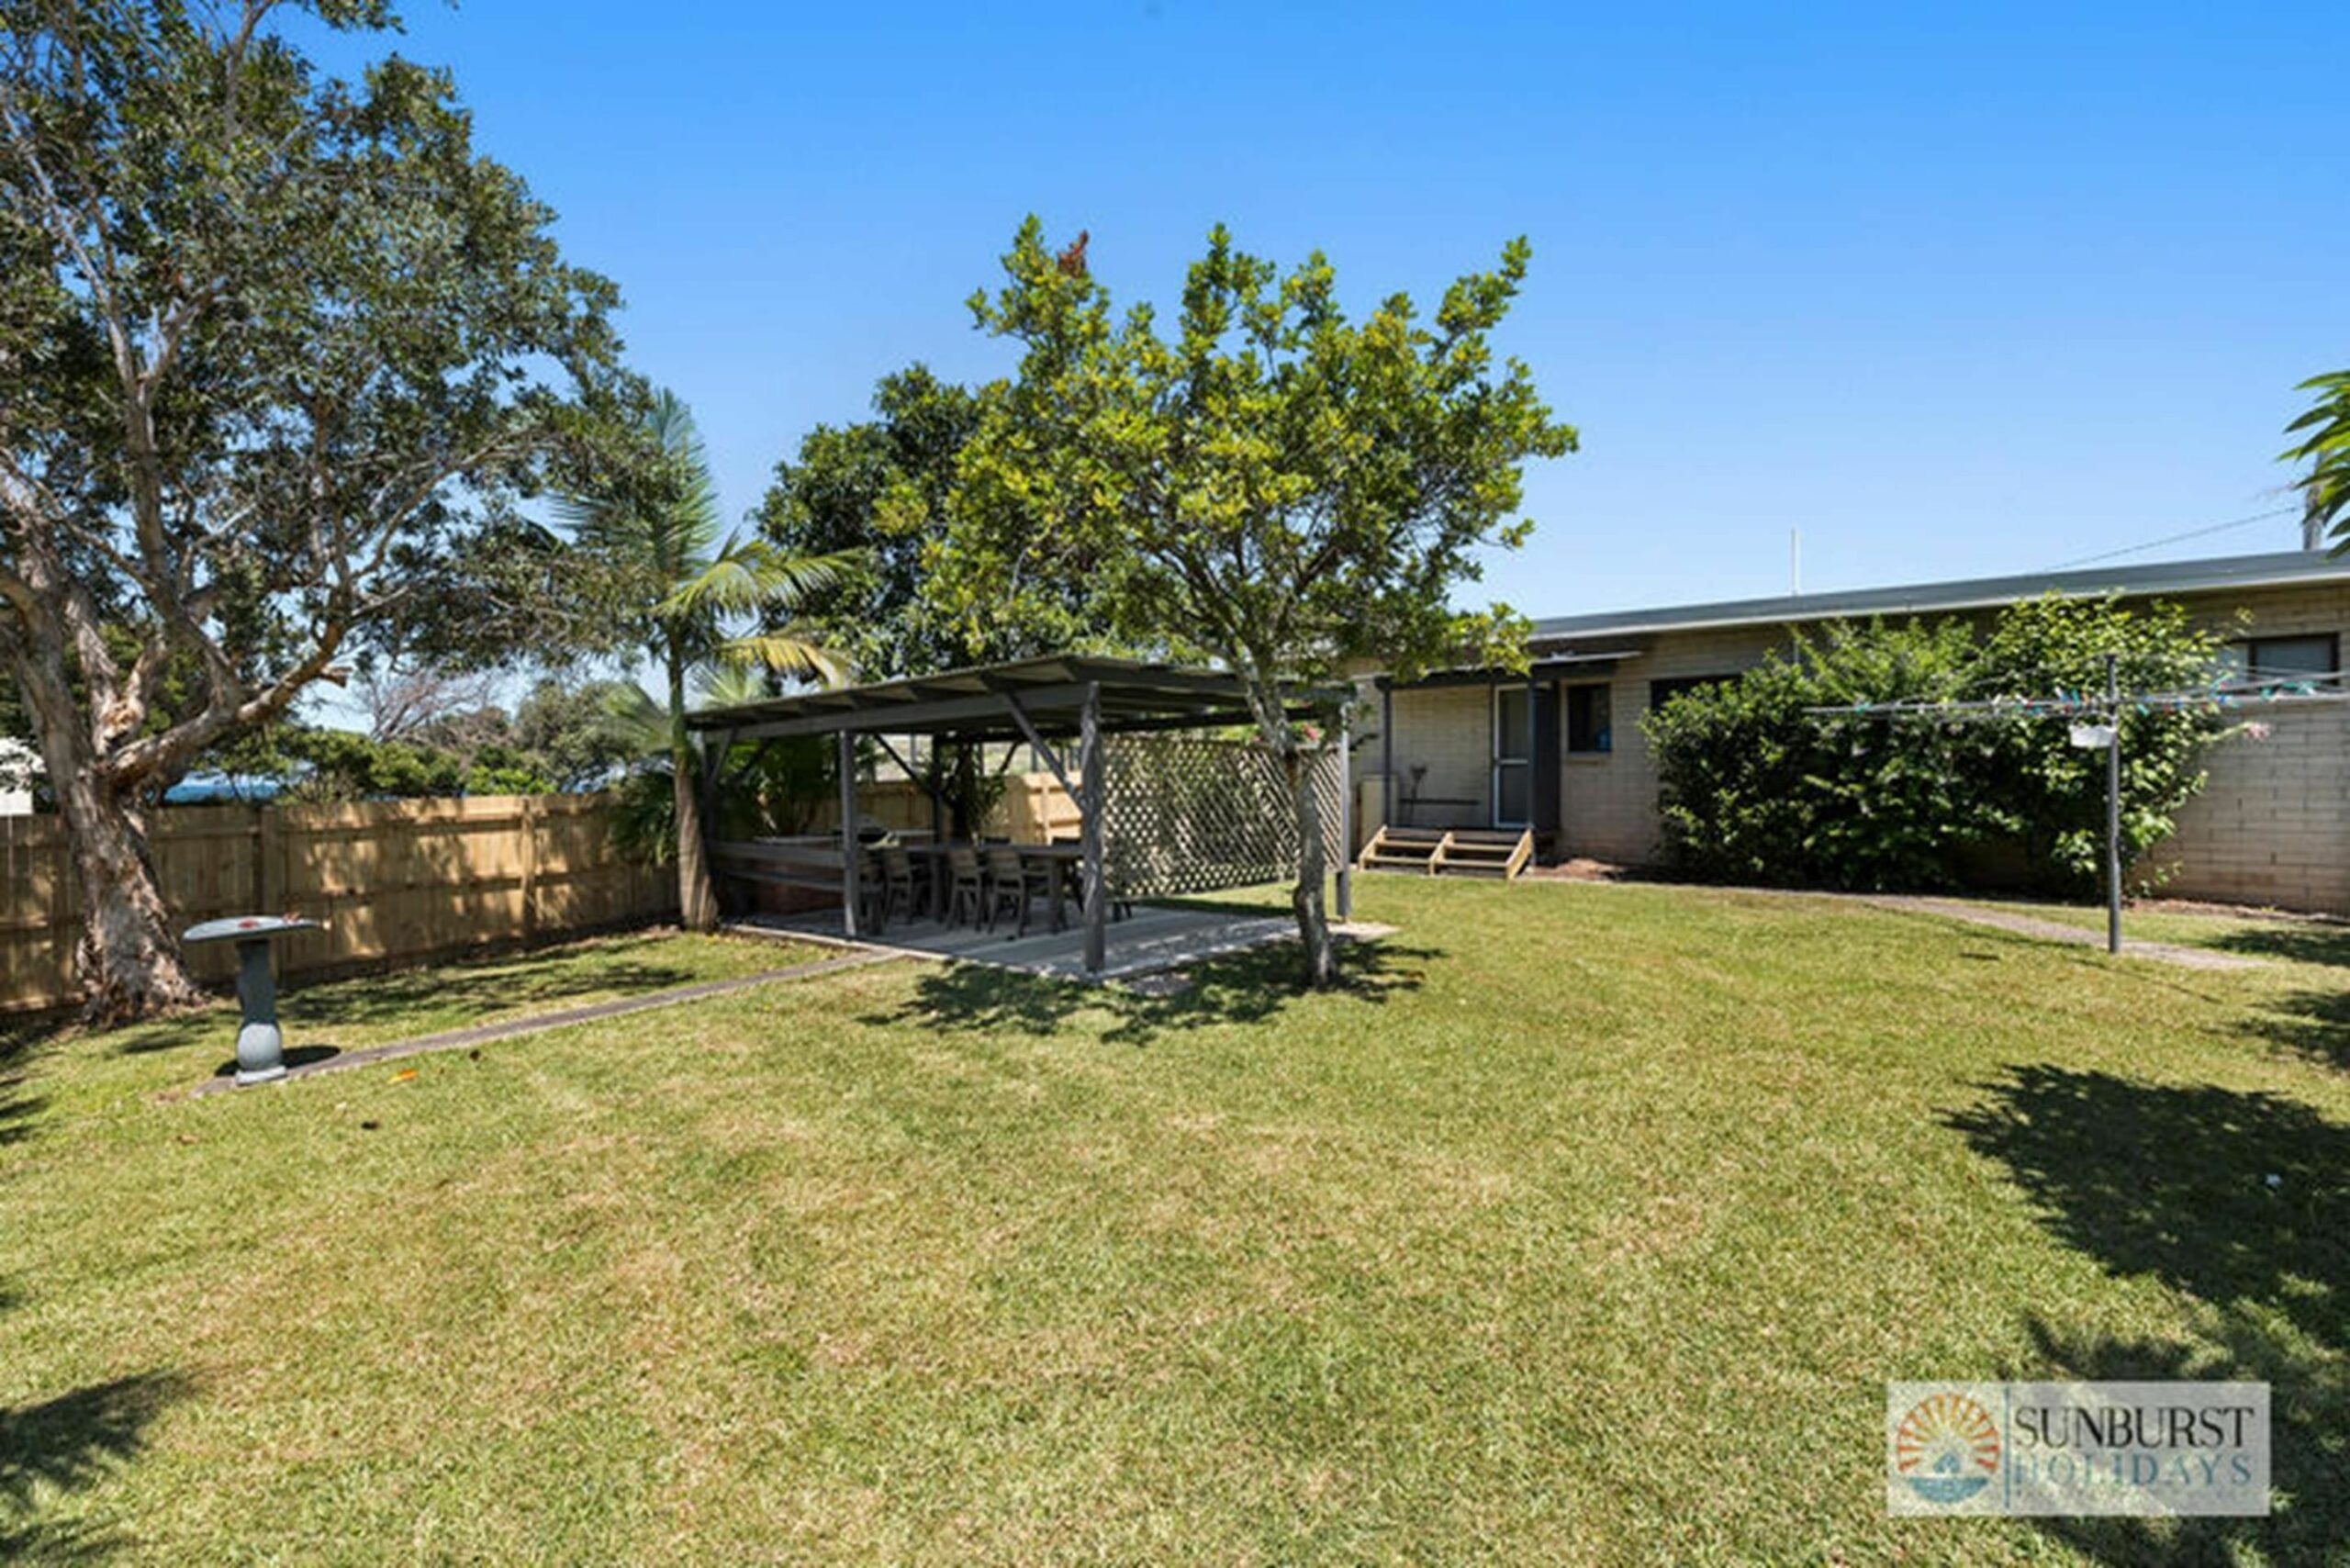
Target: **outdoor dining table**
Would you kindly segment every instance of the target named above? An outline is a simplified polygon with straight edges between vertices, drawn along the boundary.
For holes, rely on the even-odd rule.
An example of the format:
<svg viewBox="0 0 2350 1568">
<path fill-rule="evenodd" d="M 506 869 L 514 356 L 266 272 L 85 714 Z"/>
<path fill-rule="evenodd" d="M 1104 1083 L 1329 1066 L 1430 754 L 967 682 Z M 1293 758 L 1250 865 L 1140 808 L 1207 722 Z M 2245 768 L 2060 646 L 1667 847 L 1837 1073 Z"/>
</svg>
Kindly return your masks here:
<svg viewBox="0 0 2350 1568">
<path fill-rule="evenodd" d="M 911 859 L 929 865 L 932 890 L 931 907 L 934 913 L 944 912 L 948 886 L 948 864 L 951 852 L 964 848 L 979 855 L 1009 850 L 1025 863 L 1044 862 L 1061 868 L 1082 863 L 1082 846 L 1070 841 L 1046 844 L 928 842 L 908 844 L 901 846 Z M 1058 932 L 1066 928 L 1065 869 L 1049 879 L 1052 929 Z"/>
</svg>

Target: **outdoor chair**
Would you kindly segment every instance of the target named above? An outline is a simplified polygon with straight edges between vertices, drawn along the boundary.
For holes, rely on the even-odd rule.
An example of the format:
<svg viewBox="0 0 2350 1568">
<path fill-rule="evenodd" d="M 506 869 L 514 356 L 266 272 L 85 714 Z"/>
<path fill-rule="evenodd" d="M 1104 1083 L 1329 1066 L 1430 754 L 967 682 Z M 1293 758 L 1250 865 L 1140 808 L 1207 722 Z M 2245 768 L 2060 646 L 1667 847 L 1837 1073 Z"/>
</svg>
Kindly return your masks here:
<svg viewBox="0 0 2350 1568">
<path fill-rule="evenodd" d="M 1025 935 L 1029 908 L 1034 897 L 1050 897 L 1051 889 L 1046 868 L 1024 861 L 1016 851 L 1007 848 L 990 848 L 985 858 L 988 879 L 986 925 L 991 930 L 998 913 L 1009 911 L 1014 920 L 1016 935 Z"/>
<path fill-rule="evenodd" d="M 956 845 L 948 848 L 950 885 L 946 916 L 950 924 L 965 924 L 967 910 L 968 923 L 974 925 L 981 924 L 986 903 L 985 878 L 977 852 L 968 846 Z"/>
<path fill-rule="evenodd" d="M 915 918 L 923 902 L 921 896 L 923 886 L 915 877 L 912 858 L 902 846 L 886 845 L 881 850 L 883 897 L 883 924 L 893 912 L 911 922 Z"/>
<path fill-rule="evenodd" d="M 860 852 L 857 864 L 857 896 L 860 924 L 869 932 L 878 934 L 886 928 L 889 907 L 889 890 L 886 884 L 884 868 L 878 855 L 870 852 Z"/>
</svg>

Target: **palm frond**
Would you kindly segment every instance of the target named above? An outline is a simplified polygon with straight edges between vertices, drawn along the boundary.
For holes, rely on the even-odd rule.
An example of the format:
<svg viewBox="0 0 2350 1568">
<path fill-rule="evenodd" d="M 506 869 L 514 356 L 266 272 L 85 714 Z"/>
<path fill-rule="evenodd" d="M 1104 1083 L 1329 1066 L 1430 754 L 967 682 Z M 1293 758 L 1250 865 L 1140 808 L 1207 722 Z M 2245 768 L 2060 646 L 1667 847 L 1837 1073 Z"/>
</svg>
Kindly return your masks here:
<svg viewBox="0 0 2350 1568">
<path fill-rule="evenodd" d="M 713 659 L 721 665 L 762 668 L 798 678 L 816 680 L 832 687 L 845 683 L 850 666 L 843 656 L 813 639 L 787 628 L 757 632 L 722 640 L 712 651 Z"/>
<path fill-rule="evenodd" d="M 733 707 L 761 700 L 774 695 L 768 686 L 767 667 L 763 664 L 749 661 L 716 663 L 702 666 L 694 679 L 696 709 Z"/>
<path fill-rule="evenodd" d="M 817 555 L 789 555 L 764 539 L 731 536 L 698 575 L 677 584 L 662 606 L 662 613 L 687 616 L 712 613 L 722 616 L 791 610 L 811 593 L 841 582 L 857 569 L 863 558 L 862 552 L 846 551 Z"/>
<path fill-rule="evenodd" d="M 641 757 L 667 756 L 670 741 L 670 726 L 666 706 L 637 684 L 629 682 L 615 687 L 606 694 L 602 733 L 616 745 L 626 748 L 631 755 Z"/>
</svg>

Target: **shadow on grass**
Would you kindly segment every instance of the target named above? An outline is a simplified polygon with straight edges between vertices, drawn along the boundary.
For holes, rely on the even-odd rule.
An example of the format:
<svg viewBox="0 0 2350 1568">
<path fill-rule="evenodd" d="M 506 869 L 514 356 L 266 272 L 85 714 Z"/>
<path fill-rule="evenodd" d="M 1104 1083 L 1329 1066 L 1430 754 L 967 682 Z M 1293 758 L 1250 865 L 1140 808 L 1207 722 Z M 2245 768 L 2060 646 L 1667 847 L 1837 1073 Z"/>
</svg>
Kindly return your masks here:
<svg viewBox="0 0 2350 1568">
<path fill-rule="evenodd" d="M 949 964 L 923 974 L 905 1006 L 865 1022 L 957 1031 L 1052 1035 L 1076 1014 L 1106 1012 L 1114 1015 L 1102 1038 L 1114 1043 L 1140 1045 L 1166 1032 L 1220 1025 L 1260 1023 L 1310 994 L 1299 982 L 1299 952 L 1293 944 L 1277 943 L 1186 967 L 1180 983 L 1161 990 L 1155 976 L 1136 983 L 1093 986 L 979 964 Z M 1390 940 L 1342 943 L 1337 949 L 1342 986 L 1331 994 L 1374 1005 L 1418 988 L 1432 950 L 1400 946 Z"/>
<path fill-rule="evenodd" d="M 2247 1025 L 2250 1031 L 2280 1046 L 2337 1070 L 2350 1071 L 2350 993 L 2320 991 L 2301 992 L 2280 1000 Z"/>
<path fill-rule="evenodd" d="M 2036 1520 L 2040 1528 L 2099 1561 L 2129 1568 L 2241 1563 L 2257 1559 L 2278 1564 L 2340 1562 L 2350 1536 L 2350 1377 L 2340 1360 L 2250 1311 L 2217 1310 L 2193 1338 L 2183 1343 L 2068 1334 L 2034 1316 L 2028 1324 L 2038 1364 L 2017 1371 L 2019 1378 L 2094 1381 L 2266 1381 L 2271 1387 L 2271 1485 L 2278 1508 L 2266 1518 L 2065 1518 Z"/>
<path fill-rule="evenodd" d="M 597 993 L 634 994 L 685 984 L 705 977 L 680 966 L 627 958 L 605 962 L 563 961 L 546 955 L 525 955 L 472 964 L 440 965 L 289 988 L 280 995 L 279 1016 L 288 1034 L 338 1028 L 368 1028 L 456 1014 L 469 1023 L 493 1014 L 511 1014 Z M 218 1011 L 206 1011 L 142 1025 L 118 1047 L 124 1055 L 140 1055 L 178 1049 L 234 1036 L 234 1025 Z M 413 1033 L 439 1025 L 419 1023 Z"/>
<path fill-rule="evenodd" d="M 2206 1303 L 2210 1325 L 2183 1342 L 2068 1339 L 2035 1320 L 2040 1353 L 2065 1375 L 2092 1379 L 2188 1377 L 2271 1382 L 2278 1513 L 2266 1519 L 2044 1521 L 2049 1530 L 2113 1563 L 2225 1561 L 2235 1547 L 2255 1546 L 2278 1562 L 2321 1561 L 2321 1543 L 2350 1540 L 2350 1131 L 2292 1099 L 2202 1085 L 2164 1085 L 2042 1065 L 2015 1069 L 1988 1103 L 1945 1118 L 1981 1152 L 2006 1164 L 2057 1238 L 2121 1276 L 2147 1276 Z"/>
<path fill-rule="evenodd" d="M 2206 945 L 2221 950 L 2320 965 L 2350 968 L 2350 924 L 2277 922 L 2274 926 L 2263 924 L 2234 930 L 2210 939 Z"/>
<path fill-rule="evenodd" d="M 285 1047 L 281 1053 L 284 1065 L 290 1070 L 334 1058 L 341 1055 L 341 1050 L 336 1047 L 313 1045 Z M 213 1077 L 218 1078 L 232 1077 L 239 1069 L 239 1062 L 232 1057 L 222 1061 L 216 1069 Z"/>
<path fill-rule="evenodd" d="M 0 1148 L 21 1141 L 31 1135 L 33 1123 L 47 1103 L 46 1097 L 31 1092 L 32 1074 L 26 1070 L 34 1052 L 52 1036 L 50 1030 L 39 1022 L 19 1019 L 0 1029 Z"/>
<path fill-rule="evenodd" d="M 111 1554 L 121 1544 L 110 1536 L 82 1526 L 42 1519 L 40 1506 L 50 1493 L 84 1490 L 134 1456 L 143 1445 L 147 1427 L 162 1408 L 185 1392 L 185 1381 L 173 1373 L 146 1373 L 99 1383 L 13 1411 L 0 1411 L 0 1560 L 86 1561 Z"/>
</svg>

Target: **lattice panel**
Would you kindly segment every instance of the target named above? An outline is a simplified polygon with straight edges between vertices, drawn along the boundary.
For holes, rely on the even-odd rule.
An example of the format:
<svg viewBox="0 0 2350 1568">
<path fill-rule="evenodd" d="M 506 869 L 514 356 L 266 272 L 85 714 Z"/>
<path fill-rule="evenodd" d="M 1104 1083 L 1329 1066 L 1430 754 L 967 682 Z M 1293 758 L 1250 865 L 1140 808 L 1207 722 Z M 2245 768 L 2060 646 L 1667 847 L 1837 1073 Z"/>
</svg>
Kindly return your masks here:
<svg viewBox="0 0 2350 1568">
<path fill-rule="evenodd" d="M 1104 845 L 1113 885 L 1130 897 L 1174 896 L 1294 879 L 1298 865 L 1295 812 L 1279 763 L 1267 750 L 1252 743 L 1125 734 L 1103 738 Z M 1336 749 L 1326 749 L 1308 757 L 1320 805 L 1326 859 L 1334 869 L 1341 853 L 1337 822 L 1343 775 Z"/>
</svg>

